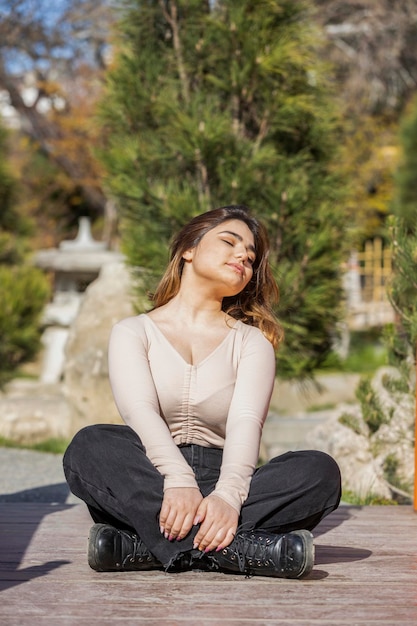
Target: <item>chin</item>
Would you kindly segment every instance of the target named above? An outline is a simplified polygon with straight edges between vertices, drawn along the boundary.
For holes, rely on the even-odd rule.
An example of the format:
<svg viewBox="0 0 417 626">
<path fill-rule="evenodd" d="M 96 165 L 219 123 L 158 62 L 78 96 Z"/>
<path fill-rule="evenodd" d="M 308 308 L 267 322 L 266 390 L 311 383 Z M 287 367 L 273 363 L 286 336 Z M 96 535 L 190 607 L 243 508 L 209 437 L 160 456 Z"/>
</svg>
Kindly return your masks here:
<svg viewBox="0 0 417 626">
<path fill-rule="evenodd" d="M 232 291 L 227 294 L 224 295 L 223 298 L 232 298 L 238 296 L 241 292 L 242 294 L 243 289 L 237 289 L 239 290 Z"/>
</svg>

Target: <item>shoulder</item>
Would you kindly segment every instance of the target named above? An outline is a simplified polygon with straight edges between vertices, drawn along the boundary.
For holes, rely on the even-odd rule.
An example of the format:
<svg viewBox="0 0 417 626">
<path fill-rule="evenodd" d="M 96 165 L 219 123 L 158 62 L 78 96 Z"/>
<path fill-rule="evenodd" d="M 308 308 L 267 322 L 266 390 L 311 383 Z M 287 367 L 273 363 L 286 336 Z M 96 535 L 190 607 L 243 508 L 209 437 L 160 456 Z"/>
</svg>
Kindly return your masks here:
<svg viewBox="0 0 417 626">
<path fill-rule="evenodd" d="M 148 316 L 145 314 L 139 314 L 141 315 L 127 317 L 115 323 L 112 329 L 111 334 L 113 336 L 122 334 L 133 335 L 142 338 L 146 336 L 151 329 L 151 323 Z"/>
<path fill-rule="evenodd" d="M 243 345 L 254 347 L 262 350 L 262 351 L 274 353 L 274 349 L 271 343 L 265 336 L 260 329 L 254 326 L 250 325 L 238 320 L 236 323 L 235 328 L 242 338 Z"/>
</svg>

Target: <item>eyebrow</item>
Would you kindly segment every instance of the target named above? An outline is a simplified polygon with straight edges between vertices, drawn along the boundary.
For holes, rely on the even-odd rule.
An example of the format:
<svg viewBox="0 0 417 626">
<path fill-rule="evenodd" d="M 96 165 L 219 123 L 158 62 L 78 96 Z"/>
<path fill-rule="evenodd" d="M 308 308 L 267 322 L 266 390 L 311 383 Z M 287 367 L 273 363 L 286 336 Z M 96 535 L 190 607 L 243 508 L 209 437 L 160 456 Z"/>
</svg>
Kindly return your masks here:
<svg viewBox="0 0 417 626">
<path fill-rule="evenodd" d="M 226 231 L 222 231 L 218 234 L 228 234 L 233 236 L 239 240 L 239 241 L 243 241 L 243 237 L 237 233 L 233 232 L 234 231 L 224 230 Z M 256 254 L 256 250 L 254 246 L 250 244 L 247 248 L 249 250 Z"/>
</svg>

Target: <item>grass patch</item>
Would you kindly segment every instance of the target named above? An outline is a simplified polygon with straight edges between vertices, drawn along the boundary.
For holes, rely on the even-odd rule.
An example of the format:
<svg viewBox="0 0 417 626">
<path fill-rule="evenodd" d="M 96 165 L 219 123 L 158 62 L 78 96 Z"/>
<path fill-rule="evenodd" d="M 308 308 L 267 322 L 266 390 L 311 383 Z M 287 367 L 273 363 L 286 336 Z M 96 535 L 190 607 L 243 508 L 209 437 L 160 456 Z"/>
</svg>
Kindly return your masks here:
<svg viewBox="0 0 417 626">
<path fill-rule="evenodd" d="M 0 436 L 0 447 L 14 448 L 21 449 L 27 449 L 42 452 L 57 454 L 63 454 L 68 446 L 69 445 L 69 441 L 65 439 L 55 438 L 51 438 L 42 442 L 34 444 L 21 444 L 16 442 Z"/>
<path fill-rule="evenodd" d="M 383 338 L 383 332 L 379 329 L 375 329 L 368 331 L 351 331 L 350 338 L 349 352 L 346 358 L 342 359 L 336 352 L 332 352 L 327 358 L 322 369 L 325 372 L 339 372 L 365 374 L 367 373 L 372 374 L 379 368 L 388 364 L 388 350 Z"/>
<path fill-rule="evenodd" d="M 361 496 L 351 491 L 347 490 L 343 490 L 342 497 L 342 502 L 348 504 L 359 506 L 374 505 L 398 505 L 397 501 L 370 493 L 364 496 Z"/>
<path fill-rule="evenodd" d="M 325 411 L 334 409 L 337 405 L 334 403 L 328 402 L 330 403 L 317 404 L 313 404 L 308 406 L 307 409 L 308 412 Z"/>
</svg>

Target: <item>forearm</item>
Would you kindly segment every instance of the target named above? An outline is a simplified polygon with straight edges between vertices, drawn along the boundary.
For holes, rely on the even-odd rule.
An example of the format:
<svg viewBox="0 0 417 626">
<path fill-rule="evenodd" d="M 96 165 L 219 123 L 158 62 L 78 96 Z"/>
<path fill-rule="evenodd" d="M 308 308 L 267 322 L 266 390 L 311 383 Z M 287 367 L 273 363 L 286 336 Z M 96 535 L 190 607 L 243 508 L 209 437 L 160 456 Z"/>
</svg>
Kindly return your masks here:
<svg viewBox="0 0 417 626">
<path fill-rule="evenodd" d="M 226 427 L 224 450 L 220 476 L 214 492 L 239 512 L 248 495 L 251 481 L 258 459 L 263 426 L 267 415 L 275 379 L 275 355 L 271 344 L 265 339 L 259 335 L 246 345 L 240 363 L 233 396 L 229 411 Z"/>
<path fill-rule="evenodd" d="M 228 433 L 226 438 L 220 475 L 213 493 L 224 500 L 239 513 L 241 508 L 247 497 L 252 477 L 258 461 L 259 450 L 262 426 L 259 420 L 240 420 L 239 427 Z"/>
<path fill-rule="evenodd" d="M 136 334 L 127 324 L 123 323 L 115 326 L 112 331 L 109 344 L 109 378 L 116 405 L 124 422 L 136 432 L 145 448 L 148 457 L 165 479 L 165 488 L 176 487 L 186 487 L 195 488 L 197 485 L 193 471 L 187 463 L 173 440 L 168 426 L 160 413 L 158 400 L 148 360 L 145 342 L 147 338 Z"/>
</svg>

